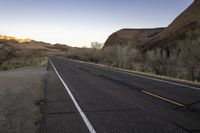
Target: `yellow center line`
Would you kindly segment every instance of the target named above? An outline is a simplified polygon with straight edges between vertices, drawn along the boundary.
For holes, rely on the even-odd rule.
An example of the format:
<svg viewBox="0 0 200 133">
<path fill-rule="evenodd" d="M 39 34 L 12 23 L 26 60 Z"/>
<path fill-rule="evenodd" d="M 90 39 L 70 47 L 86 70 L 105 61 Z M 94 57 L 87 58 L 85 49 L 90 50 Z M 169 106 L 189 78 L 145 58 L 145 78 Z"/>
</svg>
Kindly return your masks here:
<svg viewBox="0 0 200 133">
<path fill-rule="evenodd" d="M 157 98 L 170 103 L 177 105 L 181 107 L 185 106 L 184 105 L 180 103 L 174 102 L 176 101 L 170 100 L 168 99 L 157 95 L 149 92 L 147 91 L 143 91 L 145 90 L 141 91 L 141 92 L 146 94 L 149 95 L 150 95 Z"/>
<path fill-rule="evenodd" d="M 163 97 L 152 93 L 147 91 L 143 91 L 145 90 L 141 91 L 141 92 L 146 94 L 157 98 L 170 103 L 181 107 L 182 107 L 186 106 L 182 104 L 169 99 Z M 99 74 L 93 71 L 90 71 L 90 73 L 95 75 L 99 76 Z"/>
</svg>

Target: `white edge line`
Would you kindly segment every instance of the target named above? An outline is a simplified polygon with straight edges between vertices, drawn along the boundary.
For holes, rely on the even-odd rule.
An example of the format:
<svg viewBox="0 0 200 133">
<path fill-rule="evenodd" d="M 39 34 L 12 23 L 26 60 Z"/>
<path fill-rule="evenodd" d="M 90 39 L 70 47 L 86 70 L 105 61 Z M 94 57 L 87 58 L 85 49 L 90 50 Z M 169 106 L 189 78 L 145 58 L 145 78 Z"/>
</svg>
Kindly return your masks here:
<svg viewBox="0 0 200 133">
<path fill-rule="evenodd" d="M 91 65 L 95 65 L 95 66 L 111 70 L 122 73 L 132 75 L 139 77 L 140 77 L 153 80 L 156 81 L 162 82 L 175 85 L 184 87 L 189 88 L 200 91 L 200 88 L 187 85 L 182 84 L 169 81 L 158 79 L 146 76 L 144 76 L 139 74 L 133 73 L 135 72 L 131 72 L 124 70 L 120 69 L 111 67 L 107 68 L 108 67 L 101 66 L 97 64 L 93 64 L 85 62 L 82 62 L 78 61 L 78 62 L 87 64 Z M 75 59 L 74 61 L 76 61 Z"/>
<path fill-rule="evenodd" d="M 122 73 L 128 74 L 136 76 L 141 77 L 148 79 L 154 80 L 157 81 L 171 84 L 184 87 L 189 88 L 196 90 L 199 90 L 200 92 L 200 88 L 195 87 L 191 86 L 178 83 L 167 81 L 159 79 L 149 77 L 140 75 L 138 74 L 134 74 L 136 73 L 130 72 L 131 73 L 122 70 L 118 70 L 114 68 L 113 70 L 116 70 Z"/>
<path fill-rule="evenodd" d="M 66 84 L 63 80 L 58 72 L 50 59 L 49 60 L 49 61 L 54 69 L 57 75 L 63 84 L 65 88 L 70 96 L 74 104 L 78 111 L 85 123 L 87 127 L 90 132 L 91 133 L 96 133 L 95 129 L 93 127 L 88 119 L 80 107 L 73 95 L 70 90 Z"/>
</svg>

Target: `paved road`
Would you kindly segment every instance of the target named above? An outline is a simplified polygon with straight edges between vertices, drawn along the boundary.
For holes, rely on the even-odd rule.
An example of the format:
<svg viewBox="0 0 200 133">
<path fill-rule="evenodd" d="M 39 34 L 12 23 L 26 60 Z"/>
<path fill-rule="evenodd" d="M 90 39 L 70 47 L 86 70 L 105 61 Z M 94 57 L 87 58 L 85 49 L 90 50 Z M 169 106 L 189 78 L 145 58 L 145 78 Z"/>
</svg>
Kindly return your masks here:
<svg viewBox="0 0 200 133">
<path fill-rule="evenodd" d="M 193 88 L 162 82 L 109 69 L 97 66 L 59 58 L 51 58 L 48 68 L 49 72 L 49 76 L 46 82 L 45 91 L 44 118 L 41 128 L 41 132 L 50 133 L 131 133 L 200 133 L 200 90 Z"/>
</svg>

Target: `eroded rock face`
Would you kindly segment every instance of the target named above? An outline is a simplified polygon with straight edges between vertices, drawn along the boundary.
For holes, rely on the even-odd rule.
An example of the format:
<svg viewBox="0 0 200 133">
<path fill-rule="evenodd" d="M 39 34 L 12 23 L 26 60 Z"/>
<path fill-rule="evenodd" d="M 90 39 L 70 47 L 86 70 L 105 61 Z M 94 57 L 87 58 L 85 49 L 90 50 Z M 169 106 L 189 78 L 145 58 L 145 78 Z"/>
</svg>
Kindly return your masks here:
<svg viewBox="0 0 200 133">
<path fill-rule="evenodd" d="M 192 33 L 193 32 L 197 29 L 200 29 L 200 2 L 199 0 L 195 0 L 190 6 L 173 21 L 168 27 L 158 34 L 141 45 L 140 49 L 143 51 L 146 51 L 150 49 L 161 48 L 171 48 L 176 47 L 177 43 L 178 40 L 182 40 L 186 38 L 188 32 Z"/>
<path fill-rule="evenodd" d="M 148 39 L 151 38 L 161 32 L 164 28 L 157 28 L 155 29 L 123 29 L 118 31 L 114 33 L 109 37 L 105 43 L 104 48 L 109 46 L 113 46 L 118 45 L 123 46 L 123 45 L 125 46 L 136 47 L 144 42 Z"/>
<path fill-rule="evenodd" d="M 190 6 L 173 21 L 167 28 L 149 29 L 124 29 L 116 32 L 111 35 L 107 40 L 105 44 L 104 48 L 109 46 L 118 45 L 123 45 L 127 46 L 136 47 L 140 49 L 140 50 L 144 52 L 150 50 L 159 48 L 166 49 L 172 49 L 176 47 L 177 47 L 177 43 L 179 40 L 183 40 L 187 37 L 187 33 L 189 32 L 191 33 L 196 32 L 196 29 L 200 29 L 200 0 L 195 0 Z"/>
</svg>

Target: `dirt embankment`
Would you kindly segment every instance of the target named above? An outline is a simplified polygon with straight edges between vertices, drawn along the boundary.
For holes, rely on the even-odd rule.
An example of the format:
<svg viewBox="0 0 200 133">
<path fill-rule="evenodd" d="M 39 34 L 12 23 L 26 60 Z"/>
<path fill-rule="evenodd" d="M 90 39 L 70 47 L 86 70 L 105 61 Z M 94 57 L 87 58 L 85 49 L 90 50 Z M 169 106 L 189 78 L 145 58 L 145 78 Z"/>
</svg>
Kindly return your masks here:
<svg viewBox="0 0 200 133">
<path fill-rule="evenodd" d="M 37 126 L 40 124 L 37 124 L 42 115 L 40 111 L 40 107 L 37 103 L 43 99 L 43 86 L 44 82 L 47 72 L 45 67 L 26 67 L 28 68 L 23 68 L 15 70 L 7 71 L 1 71 L 0 74 L 0 132 L 5 133 L 34 133 L 38 132 L 39 127 Z"/>
</svg>

